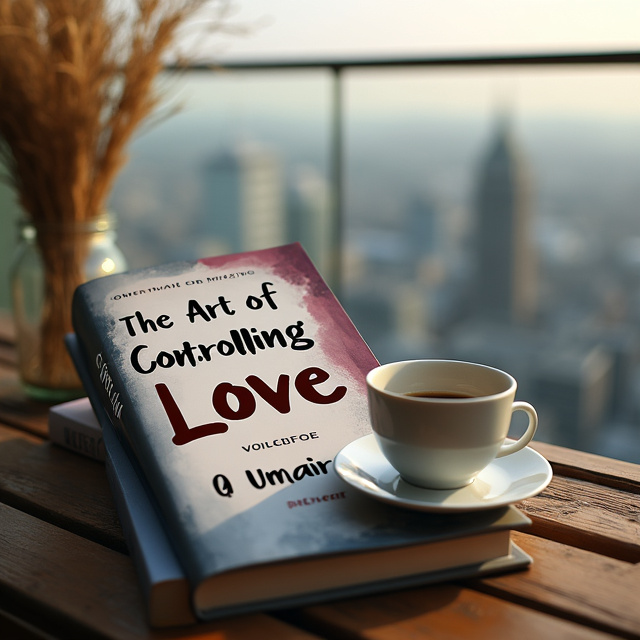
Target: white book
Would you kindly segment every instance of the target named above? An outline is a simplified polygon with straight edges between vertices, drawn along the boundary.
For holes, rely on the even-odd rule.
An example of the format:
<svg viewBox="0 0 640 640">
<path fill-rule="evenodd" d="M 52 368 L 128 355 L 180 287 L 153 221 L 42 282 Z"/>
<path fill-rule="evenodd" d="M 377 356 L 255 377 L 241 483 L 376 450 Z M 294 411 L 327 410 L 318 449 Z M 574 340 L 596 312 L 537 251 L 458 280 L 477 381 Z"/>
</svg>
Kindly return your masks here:
<svg viewBox="0 0 640 640">
<path fill-rule="evenodd" d="M 48 418 L 49 437 L 52 442 L 87 457 L 101 461 L 105 461 L 105 450 L 102 431 L 88 398 L 81 398 L 52 406 L 49 411 Z"/>
</svg>

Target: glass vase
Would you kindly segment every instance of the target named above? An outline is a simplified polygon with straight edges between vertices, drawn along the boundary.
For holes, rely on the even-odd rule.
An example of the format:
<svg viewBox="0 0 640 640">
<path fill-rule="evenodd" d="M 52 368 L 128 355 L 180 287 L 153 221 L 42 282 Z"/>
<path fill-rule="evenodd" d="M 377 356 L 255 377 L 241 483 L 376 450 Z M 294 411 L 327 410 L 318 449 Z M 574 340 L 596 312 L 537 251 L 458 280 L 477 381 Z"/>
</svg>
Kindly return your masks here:
<svg viewBox="0 0 640 640">
<path fill-rule="evenodd" d="M 127 266 L 125 258 L 117 246 L 114 221 L 111 216 L 105 215 L 88 221 L 76 222 L 46 223 L 20 222 L 18 247 L 11 271 L 11 287 L 18 356 L 18 368 L 22 385 L 27 396 L 34 399 L 50 402 L 60 402 L 83 395 L 82 386 L 65 346 L 63 337 L 72 330 L 71 315 L 71 303 L 74 290 L 81 283 L 94 278 L 125 270 Z"/>
</svg>

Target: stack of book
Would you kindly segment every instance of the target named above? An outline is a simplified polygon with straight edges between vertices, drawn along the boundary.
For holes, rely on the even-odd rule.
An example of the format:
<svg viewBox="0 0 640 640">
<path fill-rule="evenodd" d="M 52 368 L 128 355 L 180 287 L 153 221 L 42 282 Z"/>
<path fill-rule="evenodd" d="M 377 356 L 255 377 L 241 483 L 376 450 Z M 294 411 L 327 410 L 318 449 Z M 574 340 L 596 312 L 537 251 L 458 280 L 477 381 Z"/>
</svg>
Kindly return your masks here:
<svg viewBox="0 0 640 640">
<path fill-rule="evenodd" d="M 277 248 L 129 272 L 81 284 L 73 300 L 74 333 L 66 341 L 89 398 L 51 408 L 51 439 L 88 456 L 104 457 L 122 526 L 144 592 L 151 626 L 172 626 L 248 611 L 272 609 L 526 567 L 532 560 L 512 543 L 510 531 L 528 526 L 529 520 L 512 505 L 473 513 L 427 513 L 403 509 L 376 501 L 344 482 L 333 469 L 334 456 L 353 440 L 370 433 L 365 376 L 377 361 L 298 243 Z"/>
</svg>

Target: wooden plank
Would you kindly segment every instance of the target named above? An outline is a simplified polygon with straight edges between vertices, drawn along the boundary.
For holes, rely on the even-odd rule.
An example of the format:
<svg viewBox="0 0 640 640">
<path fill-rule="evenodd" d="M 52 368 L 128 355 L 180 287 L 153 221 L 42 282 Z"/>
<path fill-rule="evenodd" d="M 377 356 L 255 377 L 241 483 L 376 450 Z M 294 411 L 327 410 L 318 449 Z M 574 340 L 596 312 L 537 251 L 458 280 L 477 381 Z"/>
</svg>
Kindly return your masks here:
<svg viewBox="0 0 640 640">
<path fill-rule="evenodd" d="M 354 599 L 306 608 L 299 612 L 292 612 L 287 619 L 327 634 L 379 640 L 424 637 L 469 637 L 475 640 L 501 638 L 536 639 L 543 638 L 640 638 L 640 610 L 638 606 L 638 589 L 640 585 L 640 566 L 612 559 L 520 532 L 514 532 L 514 540 L 535 559 L 530 569 L 487 578 L 396 592 L 381 596 Z"/>
<path fill-rule="evenodd" d="M 309 640 L 315 636 L 266 615 L 257 614 L 174 630 L 151 630 L 147 625 L 133 567 L 128 557 L 49 524 L 0 503 L 0 539 L 3 551 L 0 555 L 0 598 L 6 611 L 32 622 L 45 631 L 61 638 L 90 638 L 98 636 L 118 640 L 154 640 L 182 638 L 196 640 L 244 640 L 258 637 Z"/>
<path fill-rule="evenodd" d="M 45 403 L 37 402 L 26 397 L 21 387 L 15 368 L 10 368 L 0 364 L 0 423 L 13 426 L 42 437 L 48 437 L 48 428 L 47 424 L 49 405 Z"/>
<path fill-rule="evenodd" d="M 629 638 L 640 638 L 640 608 L 638 604 L 638 593 L 640 589 L 640 576 L 638 566 L 520 532 L 514 532 L 514 541 L 533 557 L 534 561 L 531 567 L 526 571 L 466 582 L 485 593 L 506 599 L 610 633 Z"/>
<path fill-rule="evenodd" d="M 640 562 L 640 501 L 637 494 L 577 479 L 555 476 L 550 485 L 539 495 L 517 504 L 533 521 L 532 534 L 629 562 Z"/>
<path fill-rule="evenodd" d="M 37 444 L 20 438 L 0 442 L 0 498 L 3 502 L 41 519 L 105 545 L 113 549 L 125 552 L 126 546 L 113 500 L 109 488 L 104 465 L 100 463 L 46 442 Z"/>
<path fill-rule="evenodd" d="M 0 442 L 8 440 L 19 439 L 26 440 L 35 444 L 40 444 L 43 442 L 42 438 L 23 431 L 23 430 L 4 425 L 0 423 Z"/>
<path fill-rule="evenodd" d="M 333 603 L 308 607 L 298 612 L 290 612 L 286 619 L 331 637 L 377 640 L 413 640 L 417 638 L 467 638 L 475 640 L 493 640 L 507 638 L 522 640 L 539 640 L 543 638 L 562 638 L 566 640 L 603 640 L 617 637 L 597 630 L 460 586 L 445 584 L 370 597 L 345 600 Z"/>
<path fill-rule="evenodd" d="M 640 465 L 597 455 L 539 442 L 533 442 L 532 447 L 542 454 L 551 464 L 556 474 L 585 480 L 625 490 L 633 493 L 640 494 Z"/>
</svg>

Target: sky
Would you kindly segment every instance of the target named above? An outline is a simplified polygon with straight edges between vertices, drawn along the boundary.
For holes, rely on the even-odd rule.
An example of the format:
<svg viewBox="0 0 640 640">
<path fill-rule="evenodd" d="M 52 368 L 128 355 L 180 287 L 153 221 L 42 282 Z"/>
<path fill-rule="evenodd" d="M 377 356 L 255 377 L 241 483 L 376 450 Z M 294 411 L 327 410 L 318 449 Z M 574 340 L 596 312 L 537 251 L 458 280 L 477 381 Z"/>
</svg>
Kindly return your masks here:
<svg viewBox="0 0 640 640">
<path fill-rule="evenodd" d="M 376 57 L 545 52 L 640 51 L 640 0 L 231 0 L 235 12 L 230 22 L 247 30 L 241 35 L 218 34 L 197 40 L 197 57 L 222 63 L 237 60 L 327 60 Z M 616 113 L 636 119 L 640 118 L 640 71 L 637 66 L 615 69 L 609 66 L 598 68 L 489 69 L 434 72 L 396 69 L 386 75 L 349 71 L 348 100 L 364 109 L 422 110 L 431 106 L 451 111 L 468 105 L 475 109 L 495 109 L 496 101 L 504 99 L 529 111 L 558 113 L 564 111 L 611 115 Z M 285 88 L 273 82 L 260 90 L 265 111 L 271 99 L 283 108 L 303 108 L 304 95 L 283 99 Z M 314 92 L 309 92 L 308 101 L 318 100 Z"/>
<path fill-rule="evenodd" d="M 215 37 L 209 44 L 215 56 L 225 58 L 264 58 L 337 57 L 351 55 L 386 55 L 466 53 L 509 51 L 543 51 L 640 49 L 640 2 L 636 0 L 274 0 L 234 0 L 236 22 L 249 28 L 247 35 L 228 38 Z"/>
</svg>

